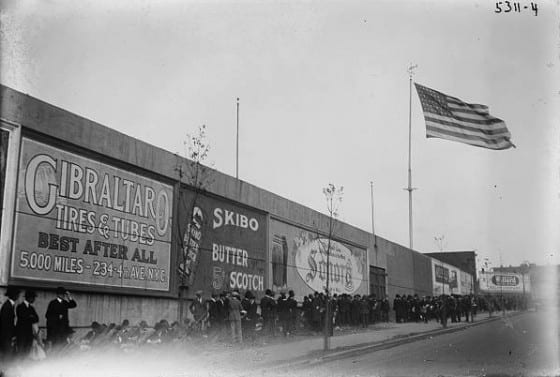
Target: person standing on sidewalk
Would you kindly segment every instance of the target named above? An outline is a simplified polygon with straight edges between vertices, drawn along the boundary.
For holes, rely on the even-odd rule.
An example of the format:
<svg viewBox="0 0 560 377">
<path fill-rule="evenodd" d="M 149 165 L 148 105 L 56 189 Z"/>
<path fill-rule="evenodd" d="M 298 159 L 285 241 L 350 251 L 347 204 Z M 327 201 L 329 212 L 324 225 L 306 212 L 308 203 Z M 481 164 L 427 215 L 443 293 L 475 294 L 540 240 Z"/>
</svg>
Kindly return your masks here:
<svg viewBox="0 0 560 377">
<path fill-rule="evenodd" d="M 389 322 L 390 303 L 389 300 L 388 296 L 386 296 L 383 300 L 381 304 L 382 320 L 387 323 Z"/>
<path fill-rule="evenodd" d="M 242 343 L 243 339 L 242 332 L 241 319 L 246 313 L 243 309 L 240 300 L 240 296 L 238 292 L 234 291 L 231 296 L 229 304 L 229 318 L 231 329 L 232 339 L 233 343 Z"/>
<path fill-rule="evenodd" d="M 295 294 L 293 290 L 290 290 L 288 294 L 287 304 L 289 312 L 288 326 L 288 330 L 289 334 L 293 334 L 296 330 L 298 322 L 298 313 L 297 302 L 295 298 Z"/>
<path fill-rule="evenodd" d="M 449 301 L 446 295 L 442 295 L 441 297 L 440 295 L 439 310 L 440 320 L 443 327 L 444 328 L 448 327 L 447 326 L 447 320 L 449 304 Z"/>
<path fill-rule="evenodd" d="M 346 326 L 350 324 L 350 303 L 348 294 L 342 294 L 339 299 L 339 314 L 340 312 L 339 319 L 340 317 L 339 324 L 342 326 Z"/>
<path fill-rule="evenodd" d="M 255 328 L 257 320 L 257 304 L 255 301 L 255 297 L 251 291 L 247 291 L 244 298 L 241 302 L 243 309 L 246 313 L 242 321 L 242 333 L 245 339 L 249 339 L 252 343 L 255 339 Z"/>
<path fill-rule="evenodd" d="M 203 301 L 202 296 L 203 292 L 204 291 L 200 290 L 195 293 L 195 298 L 189 307 L 190 312 L 193 316 L 194 320 L 195 331 L 200 334 L 204 332 L 206 328 L 206 322 L 208 318 L 208 312 L 207 303 Z"/>
<path fill-rule="evenodd" d="M 277 311 L 278 315 L 279 323 L 282 328 L 282 332 L 286 337 L 288 334 L 289 310 L 286 295 L 284 291 L 282 291 L 279 298 L 277 300 Z"/>
<path fill-rule="evenodd" d="M 400 296 L 401 295 L 397 294 L 394 299 L 393 302 L 393 309 L 395 312 L 395 321 L 396 323 L 400 323 L 400 319 L 401 311 Z"/>
<path fill-rule="evenodd" d="M 211 299 L 207 300 L 206 304 L 208 311 L 208 321 L 207 323 L 209 335 L 213 337 L 219 336 L 221 319 L 220 316 L 221 314 L 219 305 L 218 296 L 216 293 L 211 293 Z"/>
<path fill-rule="evenodd" d="M 38 327 L 39 317 L 35 309 L 32 305 L 37 295 L 35 291 L 31 290 L 26 290 L 25 294 L 25 298 L 23 302 L 17 306 L 16 311 L 17 318 L 16 329 L 16 343 L 18 356 L 19 355 L 26 358 L 31 352 L 33 341 L 38 335 Z"/>
<path fill-rule="evenodd" d="M 360 326 L 361 322 L 361 297 L 359 294 L 355 294 L 357 295 L 354 295 L 354 299 L 352 301 L 351 308 L 352 318 L 352 322 L 353 326 L 357 327 Z"/>
<path fill-rule="evenodd" d="M 265 296 L 261 300 L 260 304 L 261 310 L 261 314 L 263 318 L 263 333 L 267 336 L 274 336 L 275 331 L 274 326 L 275 328 L 276 307 L 276 303 L 273 297 L 273 292 L 268 288 L 265 292 Z"/>
<path fill-rule="evenodd" d="M 366 295 L 365 294 L 359 302 L 360 306 L 359 305 L 360 312 L 361 326 L 362 328 L 366 328 L 368 327 L 369 317 L 370 308 L 369 307 L 369 303 Z"/>
<path fill-rule="evenodd" d="M 63 287 L 58 287 L 56 290 L 57 297 L 49 303 L 45 316 L 47 321 L 47 338 L 50 343 L 52 348 L 56 348 L 63 345 L 67 344 L 68 336 L 73 332 L 69 325 L 68 310 L 77 307 L 76 303 L 73 299 L 68 291 Z"/>
<path fill-rule="evenodd" d="M 474 296 L 472 296 L 471 299 L 471 319 L 473 323 L 474 321 L 474 319 L 477 313 L 478 306 L 477 303 L 477 298 Z"/>
<path fill-rule="evenodd" d="M 16 303 L 20 296 L 20 289 L 8 285 L 5 295 L 7 299 L 3 304 L 0 310 L 0 361 L 8 361 L 15 355 L 14 338 L 16 334 L 15 317 L 15 313 Z"/>
<path fill-rule="evenodd" d="M 318 292 L 315 292 L 312 301 L 312 327 L 315 332 L 321 332 L 322 328 L 321 325 L 321 321 L 322 305 L 323 305 L 322 301 Z"/>
<path fill-rule="evenodd" d="M 227 335 L 229 331 L 227 327 L 228 323 L 229 312 L 228 305 L 229 301 L 227 297 L 227 292 L 221 292 L 217 301 L 217 306 L 219 329 L 219 338 L 225 339 L 229 336 Z"/>
<path fill-rule="evenodd" d="M 472 317 L 471 312 L 470 298 L 467 294 L 467 296 L 462 297 L 461 303 L 462 307 L 462 311 L 465 315 L 465 319 L 468 324 L 469 320 L 469 317 Z"/>
</svg>

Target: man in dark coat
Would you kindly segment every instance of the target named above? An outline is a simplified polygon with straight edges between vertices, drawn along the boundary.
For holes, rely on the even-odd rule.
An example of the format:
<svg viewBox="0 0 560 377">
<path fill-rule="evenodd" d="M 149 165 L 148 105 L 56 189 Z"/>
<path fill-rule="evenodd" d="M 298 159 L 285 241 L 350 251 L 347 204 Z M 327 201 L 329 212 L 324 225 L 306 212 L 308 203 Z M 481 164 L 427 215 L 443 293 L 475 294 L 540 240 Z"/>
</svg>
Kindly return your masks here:
<svg viewBox="0 0 560 377">
<path fill-rule="evenodd" d="M 0 361 L 9 359 L 14 356 L 15 350 L 14 343 L 13 341 L 16 334 L 15 329 L 15 313 L 16 301 L 18 300 L 20 293 L 19 289 L 12 287 L 8 287 L 5 295 L 7 299 L 2 306 L 0 310 Z"/>
<path fill-rule="evenodd" d="M 194 326 L 197 332 L 204 332 L 206 328 L 206 321 L 208 317 L 208 313 L 207 304 L 203 301 L 202 297 L 203 291 L 200 290 L 195 293 L 195 298 L 192 302 L 189 308 L 194 319 Z"/>
<path fill-rule="evenodd" d="M 318 292 L 315 292 L 312 301 L 312 326 L 314 331 L 319 332 L 320 332 L 322 328 L 321 319 L 322 314 L 324 311 L 323 301 L 322 301 L 321 297 Z"/>
<path fill-rule="evenodd" d="M 54 347 L 66 344 L 67 338 L 72 332 L 72 331 L 69 325 L 68 310 L 76 307 L 77 305 L 70 295 L 70 294 L 64 287 L 58 287 L 56 291 L 57 297 L 49 303 L 46 314 L 47 324 L 47 338 L 50 343 Z"/>
<path fill-rule="evenodd" d="M 369 312 L 370 310 L 368 300 L 366 295 L 363 295 L 362 299 L 358 302 L 359 306 L 360 316 L 360 323 L 362 328 L 367 328 L 368 326 Z"/>
<path fill-rule="evenodd" d="M 303 317 L 306 331 L 307 330 L 311 330 L 312 328 L 312 295 L 308 295 L 310 296 L 304 296 L 303 302 L 302 305 Z"/>
<path fill-rule="evenodd" d="M 223 318 L 220 318 L 221 314 L 221 309 L 219 306 L 222 304 L 218 300 L 218 296 L 216 293 L 212 293 L 211 297 L 206 303 L 208 309 L 208 313 L 209 331 L 214 336 L 219 334 L 220 327 Z"/>
<path fill-rule="evenodd" d="M 258 317 L 257 312 L 258 305 L 257 304 L 254 296 L 251 291 L 247 291 L 244 298 L 241 302 L 243 310 L 247 313 L 245 315 L 242 319 L 242 333 L 244 338 L 254 342 L 255 339 L 255 330 Z"/>
<path fill-rule="evenodd" d="M 288 331 L 291 335 L 292 334 L 296 331 L 298 323 L 298 307 L 297 309 L 298 304 L 296 299 L 295 298 L 295 294 L 293 290 L 290 290 L 288 295 L 287 304 L 289 312 Z"/>
<path fill-rule="evenodd" d="M 16 341 L 17 353 L 22 356 L 25 357 L 30 354 L 33 342 L 36 335 L 33 328 L 33 325 L 39 323 L 39 317 L 35 309 L 32 305 L 37 295 L 35 291 L 31 290 L 27 290 L 25 294 L 25 298 L 23 302 L 17 306 L 16 311 L 17 316 L 16 331 Z"/>
<path fill-rule="evenodd" d="M 231 329 L 232 339 L 233 343 L 242 343 L 243 339 L 242 332 L 241 318 L 245 313 L 242 307 L 239 294 L 237 291 L 233 291 L 230 298 L 229 303 L 229 320 Z"/>
<path fill-rule="evenodd" d="M 261 314 L 263 318 L 263 330 L 264 334 L 270 336 L 274 336 L 275 331 L 276 309 L 276 302 L 274 299 L 272 291 L 268 288 L 265 293 L 265 296 L 261 299 L 260 304 L 261 310 Z"/>
<path fill-rule="evenodd" d="M 288 328 L 289 326 L 290 312 L 285 292 L 281 292 L 280 296 L 277 300 L 277 304 L 276 306 L 280 325 L 282 328 L 282 332 L 286 337 L 289 331 Z"/>
<path fill-rule="evenodd" d="M 361 296 L 357 293 L 351 303 L 351 307 L 352 325 L 358 327 L 361 323 Z"/>
<path fill-rule="evenodd" d="M 447 318 L 449 310 L 449 303 L 450 299 L 445 295 L 441 295 L 443 296 L 440 296 L 439 309 L 440 322 L 445 329 L 447 326 Z"/>
</svg>

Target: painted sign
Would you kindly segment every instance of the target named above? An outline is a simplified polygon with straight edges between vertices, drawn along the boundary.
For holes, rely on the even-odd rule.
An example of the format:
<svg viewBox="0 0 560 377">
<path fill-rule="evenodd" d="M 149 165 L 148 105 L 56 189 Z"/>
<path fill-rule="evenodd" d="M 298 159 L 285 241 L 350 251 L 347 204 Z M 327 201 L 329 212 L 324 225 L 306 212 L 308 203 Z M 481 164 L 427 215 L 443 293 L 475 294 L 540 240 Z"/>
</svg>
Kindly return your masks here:
<svg viewBox="0 0 560 377">
<path fill-rule="evenodd" d="M 472 275 L 468 273 L 461 270 L 460 273 L 460 292 L 458 292 L 462 295 L 466 295 L 473 294 L 474 292 L 473 282 L 474 280 Z"/>
<path fill-rule="evenodd" d="M 257 296 L 263 296 L 266 288 L 265 280 L 266 260 L 266 215 L 222 199 L 203 195 L 183 188 L 180 192 L 179 209 L 179 225 L 182 235 L 179 247 L 181 251 L 178 262 L 180 277 L 191 293 L 202 290 L 208 295 L 212 292 L 219 292 L 227 290 L 238 289 L 243 292 L 250 290 Z"/>
<path fill-rule="evenodd" d="M 522 274 L 498 272 L 483 272 L 479 274 L 480 290 L 484 292 L 493 293 L 509 292 L 510 293 L 524 293 L 530 292 L 530 281 L 528 276 L 523 276 Z"/>
<path fill-rule="evenodd" d="M 341 243 L 323 238 L 318 238 L 307 242 L 301 239 L 297 240 L 299 244 L 296 256 L 296 266 L 299 274 L 309 287 L 316 291 L 324 291 L 327 287 L 327 277 L 329 284 L 329 288 L 333 293 L 342 294 L 353 294 L 359 286 L 363 278 L 361 266 L 358 266 L 358 262 L 349 249 Z"/>
<path fill-rule="evenodd" d="M 96 286 L 142 289 L 160 291 L 169 291 L 171 224 L 173 194 L 172 187 L 161 182 L 29 139 L 23 138 L 18 183 L 13 252 L 11 270 L 12 278 Z"/>
<path fill-rule="evenodd" d="M 460 269 L 435 259 L 431 257 L 432 263 L 433 285 L 433 295 L 450 294 L 460 294 L 461 289 L 460 286 Z"/>
<path fill-rule="evenodd" d="M 272 289 L 276 291 L 292 289 L 298 299 L 315 291 L 324 292 L 327 285 L 327 271 L 329 279 L 329 290 L 334 294 L 367 294 L 367 251 L 336 240 L 329 240 L 324 237 L 292 225 L 275 220 L 271 220 L 271 239 Z M 328 257 L 327 265 L 327 250 L 330 250 Z"/>
</svg>

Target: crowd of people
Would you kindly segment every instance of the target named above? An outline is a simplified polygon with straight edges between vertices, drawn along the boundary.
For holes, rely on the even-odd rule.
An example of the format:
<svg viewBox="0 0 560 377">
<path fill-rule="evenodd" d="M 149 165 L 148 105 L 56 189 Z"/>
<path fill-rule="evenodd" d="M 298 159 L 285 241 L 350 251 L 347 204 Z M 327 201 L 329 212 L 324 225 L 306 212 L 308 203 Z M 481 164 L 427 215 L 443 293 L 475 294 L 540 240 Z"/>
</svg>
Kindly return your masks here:
<svg viewBox="0 0 560 377">
<path fill-rule="evenodd" d="M 202 291 L 198 291 L 188 308 L 191 315 L 182 321 L 170 323 L 164 318 L 151 327 L 144 320 L 133 326 L 126 319 L 119 325 L 93 322 L 88 332 L 79 336 L 71 336 L 73 332 L 68 323 L 68 310 L 78 306 L 68 291 L 61 287 L 56 290 L 56 298 L 49 303 L 46 313 L 46 339 L 42 337 L 38 327 L 39 317 L 33 305 L 37 293 L 28 289 L 22 298 L 19 288 L 8 287 L 6 294 L 7 298 L 0 311 L 0 360 L 21 357 L 43 358 L 46 353 L 73 348 L 82 350 L 111 345 L 126 350 L 135 348 L 141 345 L 190 341 L 196 339 L 206 339 L 234 344 L 239 343 L 253 343 L 258 340 L 266 341 L 279 336 L 287 337 L 297 334 L 307 335 L 320 333 L 327 327 L 332 334 L 334 328 L 364 328 L 379 322 L 388 322 L 392 308 L 396 323 L 437 321 L 445 327 L 448 322 L 473 321 L 478 311 L 513 310 L 526 309 L 526 302 L 523 297 L 510 296 L 505 299 L 492 296 L 457 295 L 425 296 L 397 294 L 391 304 L 388 297 L 378 298 L 374 295 L 334 295 L 328 299 L 325 293 L 315 292 L 304 297 L 302 301 L 298 302 L 293 291 L 282 292 L 277 296 L 268 288 L 258 304 L 254 294 L 249 290 L 242 295 L 237 290 L 213 294 L 206 300 Z"/>
<path fill-rule="evenodd" d="M 69 337 L 73 331 L 69 325 L 68 310 L 77 307 L 76 303 L 66 289 L 62 287 L 56 288 L 56 298 L 49 302 L 45 315 L 47 335 L 45 342 L 39 332 L 39 317 L 33 305 L 37 295 L 34 290 L 26 290 L 22 298 L 22 292 L 18 287 L 9 286 L 4 294 L 7 298 L 0 309 L 0 363 L 9 361 L 18 358 L 25 359 L 30 357 L 40 359 L 46 357 L 45 349 L 54 350 L 65 346 Z"/>
<path fill-rule="evenodd" d="M 418 295 L 401 295 L 397 294 L 393 302 L 393 306 L 397 323 L 404 322 L 418 322 L 422 321 L 427 323 L 431 320 L 435 320 L 445 325 L 449 319 L 452 322 L 461 322 L 461 318 L 464 317 L 465 321 L 473 320 L 478 310 L 478 302 L 473 295 L 464 295 L 466 296 L 454 295 L 426 296 L 420 298 Z"/>
</svg>

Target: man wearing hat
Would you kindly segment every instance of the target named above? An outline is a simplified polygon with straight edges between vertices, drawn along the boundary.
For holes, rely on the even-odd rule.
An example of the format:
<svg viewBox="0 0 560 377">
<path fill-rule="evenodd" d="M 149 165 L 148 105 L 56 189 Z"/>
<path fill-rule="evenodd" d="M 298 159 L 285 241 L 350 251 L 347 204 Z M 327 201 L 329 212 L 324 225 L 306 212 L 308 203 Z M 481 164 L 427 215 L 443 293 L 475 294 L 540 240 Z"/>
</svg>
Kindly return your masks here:
<svg viewBox="0 0 560 377">
<path fill-rule="evenodd" d="M 25 357 L 30 353 L 36 333 L 34 332 L 33 325 L 39 322 L 38 314 L 32 304 L 34 302 L 37 295 L 35 291 L 31 290 L 26 290 L 25 294 L 25 298 L 23 302 L 17 306 L 16 311 L 17 316 L 16 331 L 16 341 L 17 353 Z"/>
<path fill-rule="evenodd" d="M 245 292 L 244 298 L 241 302 L 242 307 L 246 314 L 242 319 L 242 333 L 245 339 L 251 341 L 255 341 L 255 329 L 258 318 L 257 310 L 258 308 L 254 294 L 249 290 Z"/>
<path fill-rule="evenodd" d="M 5 295 L 7 299 L 2 306 L 0 310 L 0 361 L 13 357 L 15 349 L 13 339 L 15 336 L 15 311 L 16 301 L 19 299 L 20 291 L 17 287 L 8 286 Z"/>
<path fill-rule="evenodd" d="M 276 311 L 276 303 L 273 292 L 269 288 L 265 292 L 265 296 L 261 299 L 260 304 L 261 310 L 261 314 L 263 318 L 263 333 L 268 336 L 274 336 L 275 327 Z"/>
<path fill-rule="evenodd" d="M 71 333 L 72 331 L 69 326 L 68 310 L 76 307 L 77 305 L 70 295 L 70 293 L 63 287 L 58 287 L 56 290 L 57 297 L 49 303 L 46 314 L 47 324 L 47 338 L 53 347 L 66 344 L 67 338 Z"/>
<path fill-rule="evenodd" d="M 202 299 L 203 290 L 200 290 L 195 293 L 196 296 L 189 308 L 194 318 L 195 322 L 195 328 L 199 331 L 205 331 L 205 322 L 208 316 L 208 312 L 206 303 Z"/>
<path fill-rule="evenodd" d="M 233 343 L 242 343 L 242 334 L 241 319 L 242 313 L 246 314 L 242 307 L 240 299 L 240 295 L 238 291 L 233 291 L 231 299 L 229 303 L 229 319 L 231 328 L 232 338 Z"/>
</svg>

